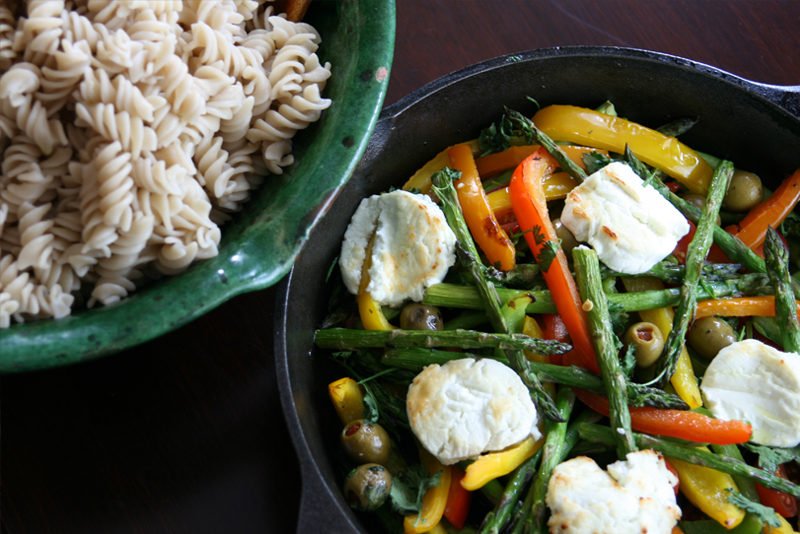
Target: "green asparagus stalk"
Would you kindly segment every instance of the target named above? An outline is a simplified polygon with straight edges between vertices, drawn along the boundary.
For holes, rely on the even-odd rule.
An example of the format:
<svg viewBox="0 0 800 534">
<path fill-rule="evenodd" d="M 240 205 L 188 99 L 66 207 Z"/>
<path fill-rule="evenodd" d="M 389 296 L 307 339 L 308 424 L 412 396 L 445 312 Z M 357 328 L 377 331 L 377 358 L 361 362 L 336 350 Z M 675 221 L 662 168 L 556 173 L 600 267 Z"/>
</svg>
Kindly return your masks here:
<svg viewBox="0 0 800 534">
<path fill-rule="evenodd" d="M 488 323 L 488 317 L 485 312 L 478 310 L 465 310 L 457 316 L 445 322 L 444 327 L 445 330 L 467 329 L 474 329 L 487 323 Z"/>
<path fill-rule="evenodd" d="M 712 242 L 712 231 L 724 196 L 733 172 L 733 164 L 725 160 L 714 172 L 702 216 L 698 222 L 696 232 L 687 252 L 684 282 L 681 288 L 681 298 L 675 311 L 673 327 L 666 341 L 656 369 L 656 381 L 663 389 L 674 373 L 678 359 L 685 345 L 685 335 L 696 313 L 700 277 L 704 263 Z"/>
<path fill-rule="evenodd" d="M 698 119 L 694 118 L 680 118 L 661 126 L 656 130 L 664 135 L 673 137 L 677 137 L 684 134 L 697 124 Z"/>
<path fill-rule="evenodd" d="M 765 487 L 783 492 L 796 497 L 800 498 L 800 486 L 766 471 L 728 457 L 723 458 L 713 453 L 695 447 L 683 445 L 645 434 L 634 433 L 634 437 L 638 446 L 642 448 L 651 448 L 671 458 L 706 467 L 734 476 L 743 477 L 753 481 Z M 579 429 L 581 438 L 590 441 L 612 445 L 614 442 L 611 428 L 593 424 L 582 424 Z"/>
<path fill-rule="evenodd" d="M 697 288 L 697 299 L 702 300 L 759 293 L 757 294 L 771 293 L 768 277 L 764 274 L 749 273 L 741 276 L 723 281 L 706 281 Z M 609 304 L 617 307 L 620 311 L 631 312 L 666 307 L 675 307 L 680 301 L 680 288 L 669 288 L 661 290 L 652 290 L 634 293 L 622 293 L 607 295 Z M 432 286 L 427 289 L 423 303 L 428 305 L 477 310 L 482 310 L 482 302 L 476 288 L 468 286 L 440 283 Z M 502 288 L 497 288 L 497 292 L 501 300 L 506 302 L 524 295 L 531 295 L 534 301 L 526 307 L 526 313 L 558 313 L 549 290 L 521 290 Z"/>
<path fill-rule="evenodd" d="M 535 285 L 543 283 L 543 279 L 540 275 L 540 268 L 538 264 L 517 264 L 513 269 L 506 271 L 502 271 L 490 266 L 485 269 L 485 276 L 501 284 L 517 288 L 529 289 L 535 287 Z"/>
<path fill-rule="evenodd" d="M 539 463 L 542 456 L 543 450 L 539 449 L 534 455 L 529 458 L 514 471 L 511 476 L 498 503 L 493 510 L 486 515 L 480 528 L 479 534 L 498 534 L 504 527 L 510 518 L 521 493 L 528 484 L 536 471 L 536 467 Z"/>
<path fill-rule="evenodd" d="M 587 369 L 575 366 L 565 366 L 529 361 L 530 368 L 541 382 L 552 382 L 571 387 L 578 387 L 594 393 L 605 395 L 605 387 L 601 378 Z M 445 351 L 418 347 L 389 349 L 384 354 L 381 361 L 384 365 L 419 372 L 427 365 L 434 364 L 442 365 L 449 361 L 466 357 L 473 358 L 481 358 L 476 354 Z M 630 406 L 648 406 L 660 408 L 686 410 L 689 406 L 676 395 L 667 393 L 659 389 L 627 381 L 627 390 Z M 494 358 L 509 366 L 507 358 Z"/>
<path fill-rule="evenodd" d="M 617 430 L 614 434 L 618 457 L 623 460 L 628 453 L 637 450 L 632 435 L 626 383 L 626 378 L 621 369 L 617 353 L 616 339 L 611 323 L 606 296 L 602 289 L 598 257 L 596 251 L 582 246 L 573 250 L 573 257 L 581 299 L 584 303 L 594 347 L 609 403 L 609 415 L 611 427 Z"/>
<path fill-rule="evenodd" d="M 465 349 L 490 348 L 497 348 L 513 350 L 529 350 L 538 354 L 549 355 L 562 354 L 572 349 L 570 345 L 554 341 L 534 338 L 521 334 L 496 334 L 467 330 L 441 331 L 423 331 L 401 330 L 373 331 L 335 328 L 324 330 L 317 330 L 315 337 L 316 345 L 321 348 L 343 350 L 356 350 L 364 348 L 419 347 L 452 347 Z"/>
<path fill-rule="evenodd" d="M 448 223 L 455 234 L 458 241 L 456 249 L 459 258 L 463 266 L 468 270 L 475 282 L 491 324 L 497 332 L 508 333 L 508 327 L 500 310 L 502 303 L 493 284 L 484 275 L 484 267 L 481 263 L 478 251 L 464 218 L 453 182 L 460 177 L 460 172 L 448 167 L 432 175 L 433 190 L 440 200 Z"/>
<path fill-rule="evenodd" d="M 563 171 L 568 173 L 580 184 L 585 180 L 587 176 L 585 171 L 578 165 L 572 161 L 560 147 L 548 136 L 539 130 L 533 122 L 519 112 L 506 108 L 505 113 L 518 135 L 525 138 L 528 143 L 533 144 L 534 141 L 540 144 L 557 162 L 561 167 Z"/>
<path fill-rule="evenodd" d="M 546 511 L 545 500 L 549 480 L 554 469 L 561 462 L 568 425 L 566 422 L 570 417 L 575 398 L 574 392 L 568 388 L 561 388 L 558 393 L 556 399 L 556 406 L 564 422 L 558 422 L 546 421 L 547 434 L 543 448 L 542 463 L 533 482 L 532 513 L 528 520 L 538 532 L 546 533 L 545 515 Z"/>
<path fill-rule="evenodd" d="M 613 271 L 606 266 L 601 265 L 601 274 L 604 279 L 611 276 L 634 277 L 655 277 L 668 284 L 682 284 L 684 280 L 685 270 L 685 266 L 665 261 L 658 263 L 645 272 L 633 275 Z M 701 279 L 705 281 L 723 281 L 741 276 L 737 274 L 743 264 L 728 263 L 705 263 L 702 268 Z"/>
<path fill-rule="evenodd" d="M 795 295 L 791 285 L 791 277 L 789 271 L 789 252 L 777 231 L 769 226 L 763 248 L 765 256 L 767 271 L 775 292 L 775 301 L 776 317 L 780 330 L 783 349 L 788 352 L 800 353 L 800 325 L 798 321 Z"/>
</svg>

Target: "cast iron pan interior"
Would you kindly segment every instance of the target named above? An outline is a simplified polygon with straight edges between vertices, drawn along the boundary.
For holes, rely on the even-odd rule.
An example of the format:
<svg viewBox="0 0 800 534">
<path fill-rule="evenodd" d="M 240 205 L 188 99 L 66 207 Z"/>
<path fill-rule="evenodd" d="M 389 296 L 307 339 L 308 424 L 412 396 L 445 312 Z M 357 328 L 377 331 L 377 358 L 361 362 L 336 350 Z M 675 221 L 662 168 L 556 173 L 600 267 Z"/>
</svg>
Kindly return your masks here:
<svg viewBox="0 0 800 534">
<path fill-rule="evenodd" d="M 335 454 L 340 424 L 327 396 L 326 384 L 344 375 L 344 371 L 331 363 L 325 353 L 313 347 L 313 332 L 326 314 L 329 293 L 323 280 L 339 250 L 343 232 L 361 199 L 400 185 L 420 167 L 446 146 L 476 138 L 482 128 L 500 117 L 504 104 L 531 116 L 537 108 L 526 97 L 533 97 L 542 106 L 565 103 L 593 108 L 607 100 L 614 102 L 620 115 L 655 128 L 678 117 L 699 117 L 700 121 L 682 140 L 693 148 L 732 160 L 739 167 L 757 172 L 772 187 L 800 165 L 800 95 L 798 87 L 775 87 L 751 82 L 705 65 L 658 53 L 612 47 L 571 47 L 536 50 L 489 60 L 450 74 L 415 92 L 383 111 L 363 158 L 328 214 L 312 235 L 288 277 L 281 283 L 276 310 L 276 354 L 282 403 L 302 468 L 303 492 L 298 532 L 341 532 L 367 532 L 365 516 L 357 516 L 346 505 L 341 494 Z"/>
</svg>

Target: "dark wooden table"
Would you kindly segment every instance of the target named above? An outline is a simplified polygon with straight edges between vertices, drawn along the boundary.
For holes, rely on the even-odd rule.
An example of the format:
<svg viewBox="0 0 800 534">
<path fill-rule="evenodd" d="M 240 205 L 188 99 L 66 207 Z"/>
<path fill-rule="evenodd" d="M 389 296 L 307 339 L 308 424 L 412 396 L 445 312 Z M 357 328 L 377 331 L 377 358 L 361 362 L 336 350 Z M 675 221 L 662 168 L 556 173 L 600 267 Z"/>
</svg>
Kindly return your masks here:
<svg viewBox="0 0 800 534">
<path fill-rule="evenodd" d="M 197 321 L 145 345 L 88 364 L 36 373 L 1 377 L 1 417 L 2 527 L 7 533 L 148 533 L 235 534 L 294 531 L 300 488 L 299 472 L 280 407 L 274 368 L 273 341 L 274 288 L 237 297 Z M 704 62 L 754 80 L 776 84 L 800 84 L 800 2 L 784 0 L 397 0 L 397 42 L 386 105 L 448 72 L 494 56 L 535 48 L 571 45 L 612 45 L 656 50 Z"/>
</svg>

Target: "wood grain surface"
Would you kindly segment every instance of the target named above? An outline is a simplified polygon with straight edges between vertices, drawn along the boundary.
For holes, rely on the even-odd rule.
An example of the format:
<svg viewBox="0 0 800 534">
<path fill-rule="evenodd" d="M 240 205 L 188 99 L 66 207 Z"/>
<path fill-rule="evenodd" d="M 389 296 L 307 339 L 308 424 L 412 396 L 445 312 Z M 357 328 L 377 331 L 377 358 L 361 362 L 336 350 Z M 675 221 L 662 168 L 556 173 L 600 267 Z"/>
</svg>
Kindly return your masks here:
<svg viewBox="0 0 800 534">
<path fill-rule="evenodd" d="M 0 382 L 0 518 L 3 532 L 11 534 L 52 533 L 234 533 L 293 532 L 300 490 L 299 472 L 279 403 L 273 356 L 274 289 L 239 296 L 187 326 L 139 347 L 87 364 L 37 373 L 3 376 Z M 703 62 L 756 81 L 787 85 L 800 84 L 800 2 L 769 0 L 397 0 L 397 41 L 386 104 L 390 104 L 436 78 L 483 59 L 534 48 L 577 45 L 611 45 L 655 50 Z"/>
</svg>

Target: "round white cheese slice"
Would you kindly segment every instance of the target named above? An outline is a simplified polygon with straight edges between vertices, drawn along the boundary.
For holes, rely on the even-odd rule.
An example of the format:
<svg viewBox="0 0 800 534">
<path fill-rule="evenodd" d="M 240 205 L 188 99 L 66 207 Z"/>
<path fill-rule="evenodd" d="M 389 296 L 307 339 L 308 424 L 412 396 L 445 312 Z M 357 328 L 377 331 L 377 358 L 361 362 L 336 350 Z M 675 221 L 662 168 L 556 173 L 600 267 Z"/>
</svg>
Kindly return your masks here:
<svg viewBox="0 0 800 534">
<path fill-rule="evenodd" d="M 756 340 L 744 340 L 730 345 L 720 351 L 710 364 L 701 383 L 701 390 L 707 407 L 717 418 L 727 420 L 743 420 L 752 424 L 753 432 L 751 441 L 764 445 L 776 447 L 792 447 L 800 444 L 800 355 L 782 352 Z"/>
<path fill-rule="evenodd" d="M 424 447 L 446 465 L 477 456 L 484 452 L 501 450 L 518 443 L 531 435 L 538 439 L 541 435 L 537 427 L 537 413 L 527 388 L 515 371 L 495 360 L 466 358 L 452 361 L 440 366 L 435 364 L 426 367 L 411 383 L 407 397 L 407 411 L 411 429 Z"/>
<path fill-rule="evenodd" d="M 408 299 L 418 302 L 422 300 L 426 288 L 443 280 L 448 270 L 455 262 L 455 235 L 448 225 L 441 209 L 427 196 L 398 190 L 362 200 L 345 233 L 339 263 L 344 283 L 350 293 L 357 294 L 361 278 L 361 272 L 370 239 L 375 232 L 375 238 L 371 255 L 370 282 L 367 289 L 373 299 L 383 305 L 398 306 Z"/>
</svg>

